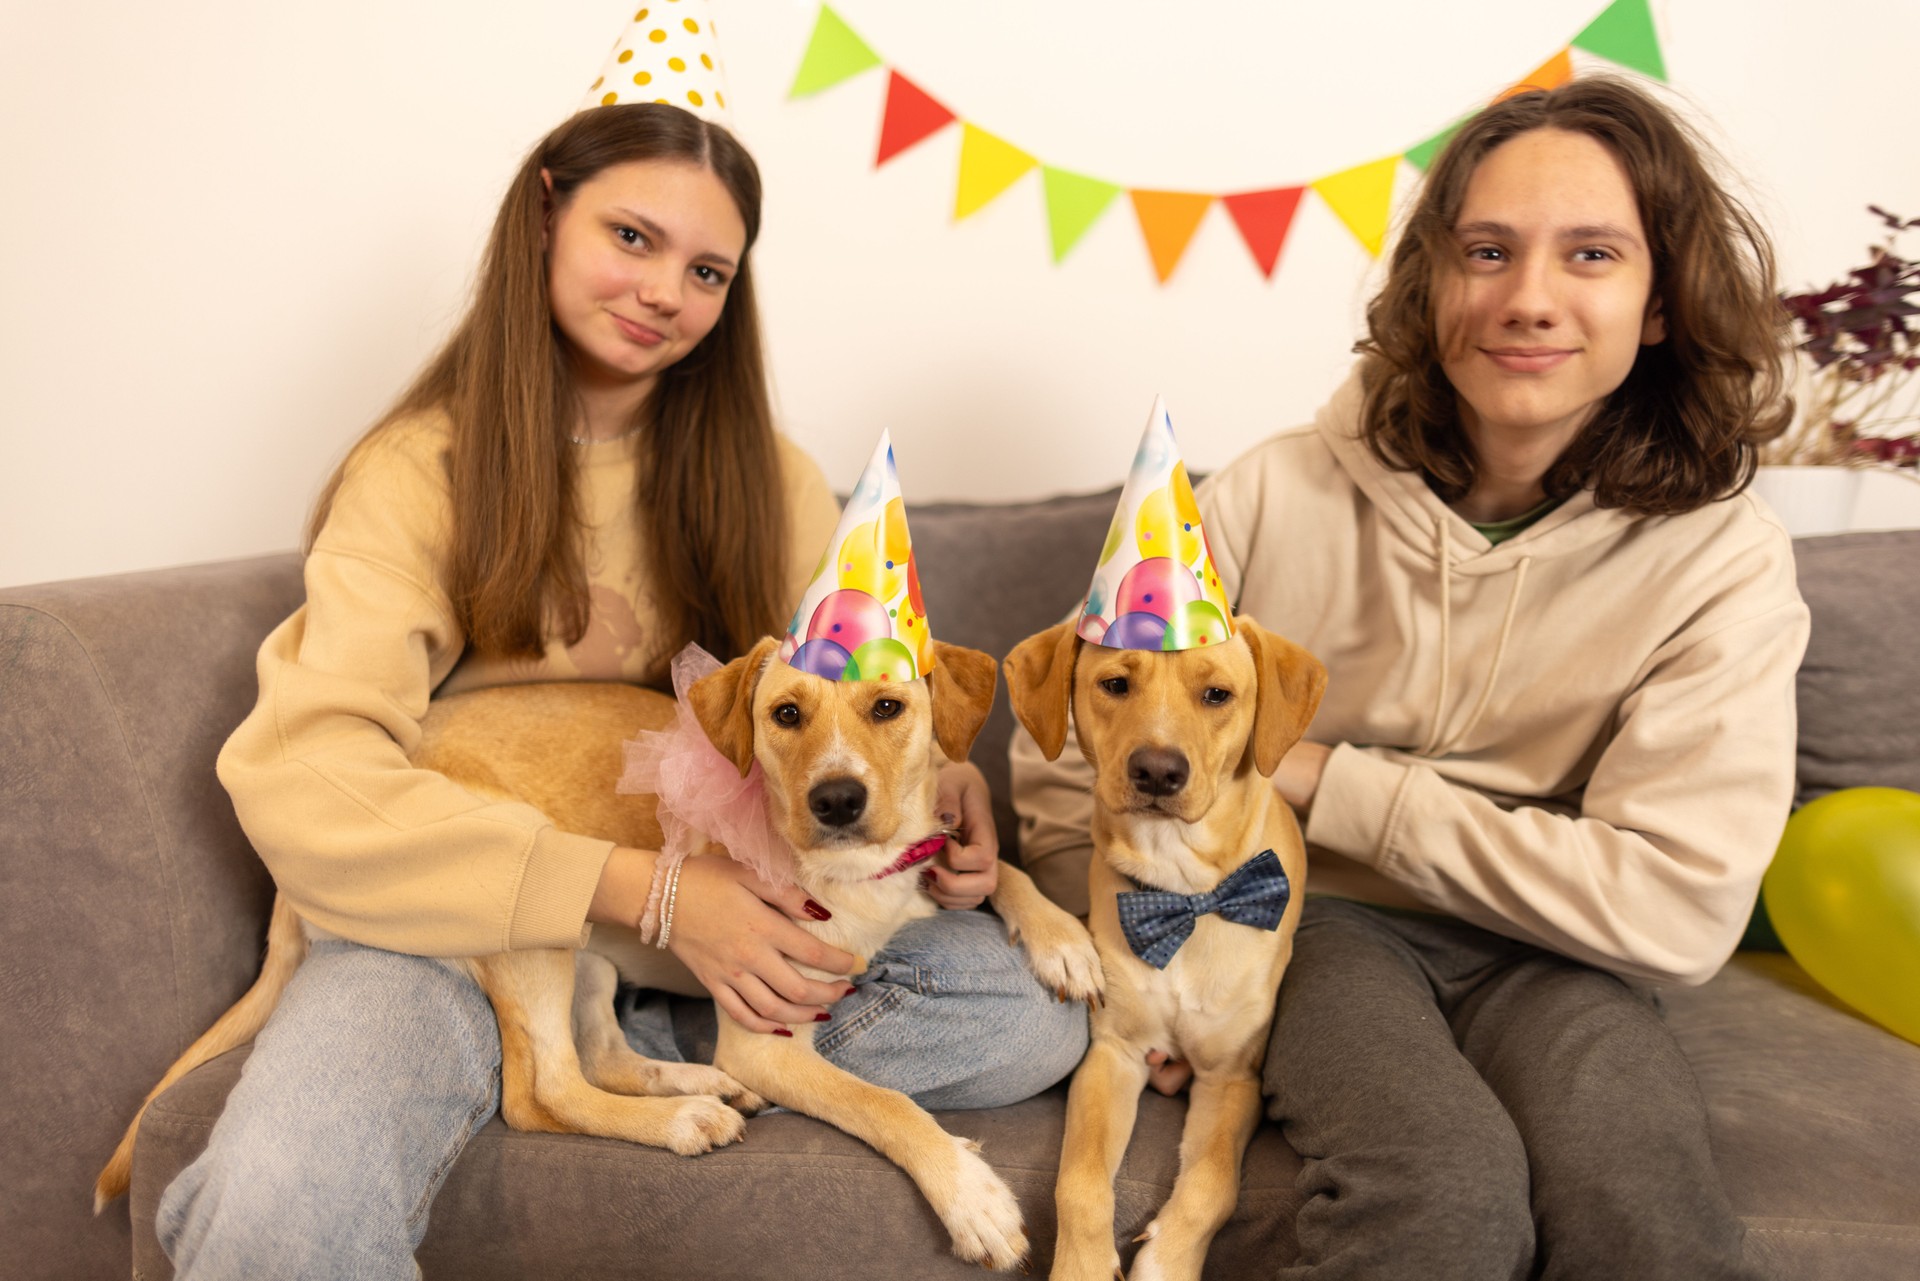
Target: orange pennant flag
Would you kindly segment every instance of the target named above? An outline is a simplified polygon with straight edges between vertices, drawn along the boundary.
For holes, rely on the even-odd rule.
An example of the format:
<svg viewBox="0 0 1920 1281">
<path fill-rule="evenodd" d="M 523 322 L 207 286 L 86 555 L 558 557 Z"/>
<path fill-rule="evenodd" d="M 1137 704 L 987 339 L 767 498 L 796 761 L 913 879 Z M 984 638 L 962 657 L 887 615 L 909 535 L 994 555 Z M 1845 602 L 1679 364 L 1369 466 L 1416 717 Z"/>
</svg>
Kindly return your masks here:
<svg viewBox="0 0 1920 1281">
<path fill-rule="evenodd" d="M 1527 76 L 1500 94 L 1496 101 L 1502 101 L 1518 94 L 1535 90 L 1550 90 L 1556 88 L 1572 79 L 1574 74 L 1570 57 L 1570 49 L 1564 49 L 1538 67 Z"/>
<path fill-rule="evenodd" d="M 1207 194 L 1146 190 L 1130 190 L 1129 194 L 1159 280 L 1164 284 L 1172 275 L 1206 211 L 1216 197 Z"/>
</svg>

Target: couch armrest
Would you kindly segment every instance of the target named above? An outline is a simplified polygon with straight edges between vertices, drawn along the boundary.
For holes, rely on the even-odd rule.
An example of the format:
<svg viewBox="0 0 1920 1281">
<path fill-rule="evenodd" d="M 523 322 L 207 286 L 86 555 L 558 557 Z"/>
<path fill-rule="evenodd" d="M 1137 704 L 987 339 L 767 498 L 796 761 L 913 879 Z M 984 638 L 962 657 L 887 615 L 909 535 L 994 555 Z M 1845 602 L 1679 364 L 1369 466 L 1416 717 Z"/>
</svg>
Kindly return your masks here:
<svg viewBox="0 0 1920 1281">
<path fill-rule="evenodd" d="M 0 591 L 0 939 L 0 1090 L 12 1119 L 0 1151 L 0 1233 L 8 1276 L 127 1276 L 131 1252 L 125 1208 L 90 1218 L 91 1183 L 138 1103 L 168 1063 L 240 993 L 257 971 L 272 888 L 213 773 L 217 750 L 257 697 L 253 657 L 263 637 L 301 600 L 300 559 L 286 555 Z"/>
</svg>

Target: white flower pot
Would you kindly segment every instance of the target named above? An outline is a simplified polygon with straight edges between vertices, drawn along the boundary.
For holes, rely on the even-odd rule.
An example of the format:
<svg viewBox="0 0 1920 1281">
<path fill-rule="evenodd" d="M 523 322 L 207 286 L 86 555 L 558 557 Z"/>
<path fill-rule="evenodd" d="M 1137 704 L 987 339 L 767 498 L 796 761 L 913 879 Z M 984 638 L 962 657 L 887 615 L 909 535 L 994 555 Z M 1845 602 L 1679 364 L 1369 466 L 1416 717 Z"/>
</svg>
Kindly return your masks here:
<svg viewBox="0 0 1920 1281">
<path fill-rule="evenodd" d="M 1838 466 L 1763 466 L 1758 469 L 1751 490 L 1772 508 L 1793 537 L 1845 532 L 1851 528 L 1864 472 L 1858 469 Z"/>
</svg>

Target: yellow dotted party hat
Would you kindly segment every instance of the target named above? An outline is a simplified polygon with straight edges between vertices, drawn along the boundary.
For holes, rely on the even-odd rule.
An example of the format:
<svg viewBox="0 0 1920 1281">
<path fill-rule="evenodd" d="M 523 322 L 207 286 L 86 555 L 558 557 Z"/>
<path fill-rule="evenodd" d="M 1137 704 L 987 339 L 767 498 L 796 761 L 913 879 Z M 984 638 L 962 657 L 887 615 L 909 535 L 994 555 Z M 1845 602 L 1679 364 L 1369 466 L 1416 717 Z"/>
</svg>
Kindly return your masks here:
<svg viewBox="0 0 1920 1281">
<path fill-rule="evenodd" d="M 1084 640 L 1112 648 L 1172 651 L 1222 643 L 1233 635 L 1232 612 L 1214 566 L 1200 514 L 1163 400 L 1157 396 L 1099 558 L 1076 631 Z"/>
<path fill-rule="evenodd" d="M 793 617 L 778 656 L 793 667 L 832 680 L 911 680 L 927 674 L 934 666 L 933 650 L 889 435 L 885 432 L 847 503 L 823 557 Z"/>
<path fill-rule="evenodd" d="M 681 107 L 714 123 L 728 124 L 723 74 L 712 20 L 705 0 L 654 0 L 639 6 L 580 105 L 580 109 L 619 103 L 667 103 Z"/>
</svg>

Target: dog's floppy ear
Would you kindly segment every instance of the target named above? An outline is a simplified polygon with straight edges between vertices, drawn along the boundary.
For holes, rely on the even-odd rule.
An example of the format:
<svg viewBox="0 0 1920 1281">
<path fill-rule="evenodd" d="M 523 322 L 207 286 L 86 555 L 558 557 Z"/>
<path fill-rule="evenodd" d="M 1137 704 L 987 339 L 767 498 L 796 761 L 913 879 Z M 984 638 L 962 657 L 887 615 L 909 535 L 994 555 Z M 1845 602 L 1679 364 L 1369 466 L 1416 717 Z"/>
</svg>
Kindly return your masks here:
<svg viewBox="0 0 1920 1281">
<path fill-rule="evenodd" d="M 933 640 L 934 665 L 929 675 L 933 731 L 936 742 L 949 760 L 964 762 L 992 707 L 997 680 L 996 661 L 986 653 Z"/>
<path fill-rule="evenodd" d="M 1015 715 L 1035 740 L 1047 760 L 1055 760 L 1063 750 L 1069 722 L 1073 673 L 1080 640 L 1073 619 L 1023 640 L 1004 660 L 1010 700 Z"/>
<path fill-rule="evenodd" d="M 1235 620 L 1236 631 L 1244 636 L 1254 656 L 1258 682 L 1255 719 L 1247 750 L 1261 776 L 1271 776 L 1288 750 L 1302 737 L 1318 709 L 1328 679 L 1325 667 L 1315 656 L 1286 638 L 1265 630 L 1251 618 L 1239 617 Z"/>
<path fill-rule="evenodd" d="M 689 688 L 687 697 L 697 720 L 716 749 L 729 759 L 744 778 L 753 764 L 753 734 L 752 703 L 760 674 L 779 641 L 769 636 L 761 640 L 746 654 L 728 663 L 721 669 L 698 680 Z"/>
</svg>

